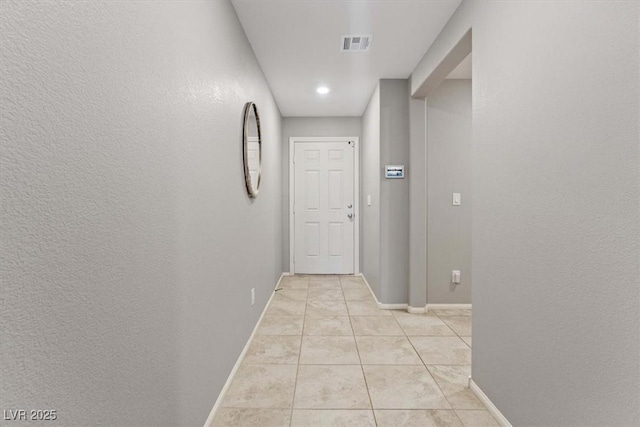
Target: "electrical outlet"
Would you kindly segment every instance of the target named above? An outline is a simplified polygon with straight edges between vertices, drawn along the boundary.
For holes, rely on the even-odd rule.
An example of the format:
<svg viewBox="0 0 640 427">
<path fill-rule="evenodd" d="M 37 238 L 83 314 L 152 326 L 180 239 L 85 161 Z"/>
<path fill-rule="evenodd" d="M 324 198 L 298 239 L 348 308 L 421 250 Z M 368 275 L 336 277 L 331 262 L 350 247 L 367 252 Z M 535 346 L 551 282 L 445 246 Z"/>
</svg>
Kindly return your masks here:
<svg viewBox="0 0 640 427">
<path fill-rule="evenodd" d="M 452 283 L 457 284 L 459 284 L 461 281 L 461 272 L 458 270 L 453 270 L 452 273 Z"/>
<path fill-rule="evenodd" d="M 252 288 L 251 291 L 251 305 L 253 306 L 255 303 L 255 288 Z"/>
</svg>

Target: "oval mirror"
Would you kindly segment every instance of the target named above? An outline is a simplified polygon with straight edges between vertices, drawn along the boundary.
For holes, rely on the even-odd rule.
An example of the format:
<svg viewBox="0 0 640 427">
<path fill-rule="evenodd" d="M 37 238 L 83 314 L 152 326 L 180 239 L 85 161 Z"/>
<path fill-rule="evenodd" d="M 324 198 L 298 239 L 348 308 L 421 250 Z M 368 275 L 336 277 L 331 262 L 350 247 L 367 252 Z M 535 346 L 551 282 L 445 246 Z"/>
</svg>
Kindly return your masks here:
<svg viewBox="0 0 640 427">
<path fill-rule="evenodd" d="M 249 197 L 256 198 L 259 190 L 261 177 L 261 136 L 260 121 L 257 106 L 252 102 L 246 102 L 244 109 L 243 138 L 243 154 L 245 182 Z"/>
</svg>

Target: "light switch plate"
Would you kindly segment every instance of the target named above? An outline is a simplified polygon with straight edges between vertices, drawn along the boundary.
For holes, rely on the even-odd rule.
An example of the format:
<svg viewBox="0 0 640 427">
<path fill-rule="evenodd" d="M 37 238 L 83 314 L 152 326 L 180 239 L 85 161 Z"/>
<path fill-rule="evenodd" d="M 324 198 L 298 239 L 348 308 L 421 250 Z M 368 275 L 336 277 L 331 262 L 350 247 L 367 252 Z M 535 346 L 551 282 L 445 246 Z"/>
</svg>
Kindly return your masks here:
<svg viewBox="0 0 640 427">
<path fill-rule="evenodd" d="M 461 194 L 459 193 L 453 193 L 452 202 L 453 206 L 460 206 L 461 204 Z"/>
</svg>

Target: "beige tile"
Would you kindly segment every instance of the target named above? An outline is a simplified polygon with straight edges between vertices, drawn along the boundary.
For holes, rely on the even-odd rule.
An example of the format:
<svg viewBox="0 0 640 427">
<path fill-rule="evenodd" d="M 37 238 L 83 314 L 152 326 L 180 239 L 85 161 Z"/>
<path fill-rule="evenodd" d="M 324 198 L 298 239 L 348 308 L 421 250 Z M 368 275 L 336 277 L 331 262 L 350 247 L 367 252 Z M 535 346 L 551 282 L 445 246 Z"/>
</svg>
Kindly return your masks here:
<svg viewBox="0 0 640 427">
<path fill-rule="evenodd" d="M 305 317 L 303 335 L 320 336 L 352 336 L 353 333 L 349 317 L 347 316 L 316 316 L 310 315 Z"/>
<path fill-rule="evenodd" d="M 393 337 L 395 336 L 357 336 L 356 340 L 360 357 L 363 364 L 380 365 L 409 365 L 414 364 L 421 365 L 422 361 L 418 356 L 413 347 L 407 338 L 403 336 Z"/>
<path fill-rule="evenodd" d="M 274 298 L 271 302 L 266 314 L 269 315 L 293 315 L 300 316 L 305 314 L 306 301 L 299 301 L 275 300 Z"/>
<path fill-rule="evenodd" d="M 451 405 L 455 409 L 485 409 L 484 405 L 479 401 L 468 386 L 468 379 L 471 374 L 471 365 L 428 365 L 427 367 L 438 385 Z"/>
<path fill-rule="evenodd" d="M 342 284 L 342 288 L 344 292 L 344 290 L 357 291 L 365 291 L 369 292 L 369 295 L 372 295 L 370 290 L 369 289 L 365 284 L 352 282 L 350 283 L 346 283 Z"/>
<path fill-rule="evenodd" d="M 361 367 L 354 365 L 320 365 L 300 365 L 299 368 L 295 393 L 294 408 L 299 409 L 370 409 L 370 402 Z"/>
<path fill-rule="evenodd" d="M 462 422 L 465 427 L 499 427 L 499 424 L 497 422 L 487 410 L 456 410 L 456 413 Z"/>
<path fill-rule="evenodd" d="M 302 335 L 304 316 L 289 316 L 269 315 L 265 315 L 262 320 L 261 324 L 257 331 L 257 335 Z"/>
<path fill-rule="evenodd" d="M 425 364 L 456 364 L 467 365 L 471 363 L 471 349 L 459 337 L 409 337 L 412 344 Z"/>
<path fill-rule="evenodd" d="M 469 347 L 472 347 L 472 337 L 470 336 L 462 336 L 463 341 L 469 345 Z"/>
<path fill-rule="evenodd" d="M 337 283 L 320 283 L 316 284 L 310 285 L 309 290 L 316 290 L 316 293 L 313 294 L 314 297 L 322 292 L 319 291 L 333 291 L 334 294 L 342 290 L 341 286 Z M 315 298 L 313 299 L 317 299 L 319 298 Z"/>
<path fill-rule="evenodd" d="M 291 408 L 296 378 L 297 365 L 261 365 L 243 364 L 240 368 L 227 392 L 221 407 L 249 408 Z"/>
<path fill-rule="evenodd" d="M 464 427 L 453 410 L 375 410 L 375 415 L 378 427 Z"/>
<path fill-rule="evenodd" d="M 274 296 L 274 300 L 297 301 L 306 301 L 307 297 L 308 289 L 282 289 L 278 291 L 277 290 Z"/>
<path fill-rule="evenodd" d="M 344 300 L 344 296 L 341 287 L 331 288 L 318 288 L 312 287 L 309 289 L 308 300 Z"/>
<path fill-rule="evenodd" d="M 397 317 L 413 316 L 417 316 L 418 314 L 414 314 L 408 313 L 406 309 L 392 309 L 394 310 L 389 310 L 394 317 L 399 318 Z M 426 314 L 420 314 L 420 315 L 424 316 Z"/>
<path fill-rule="evenodd" d="M 258 335 L 254 337 L 245 357 L 244 363 L 249 364 L 297 364 L 300 350 L 300 344 L 301 340 L 299 336 L 260 336 Z"/>
<path fill-rule="evenodd" d="M 395 316 L 395 317 L 405 334 L 411 336 L 454 336 L 455 334 L 442 320 L 435 316 L 427 316 L 415 314 L 413 315 L 409 314 L 408 316 Z"/>
<path fill-rule="evenodd" d="M 302 345 L 300 355 L 300 364 L 316 365 L 327 364 L 334 364 L 347 365 L 351 364 L 360 365 L 360 360 L 353 336 L 303 336 Z"/>
<path fill-rule="evenodd" d="M 472 321 L 470 316 L 444 316 L 440 318 L 444 322 L 460 336 L 472 336 Z"/>
<path fill-rule="evenodd" d="M 393 309 L 395 310 L 390 310 L 395 317 L 411 317 L 415 316 L 432 317 L 438 317 L 431 311 L 430 311 L 426 313 L 420 313 L 418 314 L 410 313 L 405 309 Z"/>
<path fill-rule="evenodd" d="M 351 316 L 351 320 L 354 332 L 355 335 L 359 335 L 398 336 L 403 336 L 404 334 L 401 329 L 396 320 L 393 316 Z"/>
<path fill-rule="evenodd" d="M 307 301 L 307 315 L 346 315 L 348 314 L 346 306 L 344 301 L 333 300 L 318 300 L 314 301 Z"/>
<path fill-rule="evenodd" d="M 341 275 L 329 274 L 311 274 L 307 277 L 309 277 L 311 282 L 316 281 L 316 282 L 321 281 L 319 282 L 333 281 L 340 282 L 342 276 Z"/>
<path fill-rule="evenodd" d="M 325 288 L 333 288 L 340 285 L 340 276 L 311 276 L 309 283 L 310 287 Z"/>
<path fill-rule="evenodd" d="M 366 289 L 366 285 L 364 281 L 361 277 L 357 276 L 341 276 L 340 279 L 341 284 L 343 288 L 355 286 L 353 287 L 365 287 Z"/>
<path fill-rule="evenodd" d="M 368 389 L 374 409 L 452 409 L 425 367 L 421 365 L 363 365 Z"/>
<path fill-rule="evenodd" d="M 213 423 L 213 427 L 227 427 L 231 426 L 238 427 L 253 427 L 257 426 L 272 427 L 287 427 L 290 425 L 291 409 L 276 409 L 242 408 L 220 408 Z"/>
<path fill-rule="evenodd" d="M 355 410 L 294 410 L 292 417 L 291 427 L 324 427 L 328 426 L 343 427 L 375 427 L 376 425 L 372 410 Z"/>
<path fill-rule="evenodd" d="M 343 293 L 346 300 L 353 300 L 374 301 L 371 294 L 367 288 L 363 286 L 364 287 L 353 287 L 343 288 Z"/>
<path fill-rule="evenodd" d="M 390 310 L 382 310 L 378 308 L 376 303 L 373 300 L 369 301 L 355 301 L 351 300 L 347 301 L 347 305 L 350 315 L 366 315 L 391 316 Z"/>
<path fill-rule="evenodd" d="M 285 289 L 307 289 L 309 285 L 309 276 L 284 276 L 280 282 L 280 288 Z"/>
<path fill-rule="evenodd" d="M 428 311 L 432 313 L 432 314 L 445 317 L 446 316 L 471 316 L 472 314 L 472 310 L 470 309 L 434 309 Z"/>
</svg>

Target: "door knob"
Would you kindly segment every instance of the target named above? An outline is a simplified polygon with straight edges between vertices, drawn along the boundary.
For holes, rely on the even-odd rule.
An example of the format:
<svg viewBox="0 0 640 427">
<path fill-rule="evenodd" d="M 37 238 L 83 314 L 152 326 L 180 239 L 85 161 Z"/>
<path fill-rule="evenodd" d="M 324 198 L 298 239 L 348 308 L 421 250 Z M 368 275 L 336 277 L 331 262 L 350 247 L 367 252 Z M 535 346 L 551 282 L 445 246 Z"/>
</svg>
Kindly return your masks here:
<svg viewBox="0 0 640 427">
<path fill-rule="evenodd" d="M 348 207 L 350 210 L 352 208 L 352 204 L 348 204 L 347 208 Z"/>
<path fill-rule="evenodd" d="M 348 218 L 352 219 L 350 218 L 353 218 L 353 214 L 352 213 L 348 213 L 347 217 L 348 215 Z"/>
</svg>

